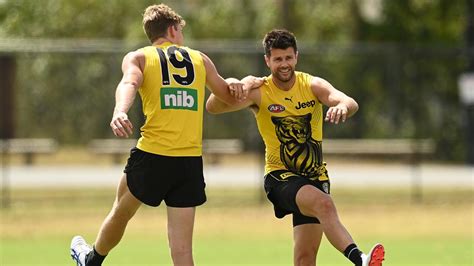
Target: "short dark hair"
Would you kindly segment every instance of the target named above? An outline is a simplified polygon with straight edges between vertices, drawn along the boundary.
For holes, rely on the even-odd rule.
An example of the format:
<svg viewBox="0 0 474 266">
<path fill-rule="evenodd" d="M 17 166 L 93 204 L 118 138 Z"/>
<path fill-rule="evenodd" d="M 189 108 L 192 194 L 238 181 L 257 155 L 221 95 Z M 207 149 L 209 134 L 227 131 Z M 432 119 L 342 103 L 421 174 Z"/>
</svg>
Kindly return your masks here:
<svg viewBox="0 0 474 266">
<path fill-rule="evenodd" d="M 297 52 L 297 48 L 296 39 L 293 33 L 285 29 L 274 29 L 266 34 L 264 38 L 263 43 L 264 50 L 266 55 L 269 56 L 271 55 L 271 49 L 275 48 L 278 49 L 286 49 L 290 47 L 294 47 L 295 53 Z"/>
</svg>

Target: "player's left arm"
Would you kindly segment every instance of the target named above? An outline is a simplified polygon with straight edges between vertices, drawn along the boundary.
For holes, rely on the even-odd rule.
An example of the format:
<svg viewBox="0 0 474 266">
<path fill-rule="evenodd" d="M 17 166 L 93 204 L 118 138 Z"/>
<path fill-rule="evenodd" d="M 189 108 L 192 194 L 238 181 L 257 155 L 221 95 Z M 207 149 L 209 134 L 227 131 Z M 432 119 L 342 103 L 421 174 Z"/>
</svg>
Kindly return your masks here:
<svg viewBox="0 0 474 266">
<path fill-rule="evenodd" d="M 359 107 L 356 101 L 331 85 L 328 81 L 318 77 L 313 77 L 311 83 L 311 88 L 315 96 L 325 105 L 329 107 L 325 117 L 325 121 L 337 124 L 340 122 L 344 122 L 350 117 L 356 113 Z"/>
</svg>

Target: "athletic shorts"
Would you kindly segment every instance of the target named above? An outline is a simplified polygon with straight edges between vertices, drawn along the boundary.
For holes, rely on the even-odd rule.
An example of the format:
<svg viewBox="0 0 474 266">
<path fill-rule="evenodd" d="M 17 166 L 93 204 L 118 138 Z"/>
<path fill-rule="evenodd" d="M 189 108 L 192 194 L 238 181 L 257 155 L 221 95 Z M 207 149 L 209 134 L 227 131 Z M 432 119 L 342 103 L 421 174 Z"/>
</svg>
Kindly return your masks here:
<svg viewBox="0 0 474 266">
<path fill-rule="evenodd" d="M 154 154 L 143 151 L 137 148 L 133 148 L 124 171 L 127 176 L 127 182 L 130 192 L 139 200 L 145 204 L 156 207 L 164 200 L 167 206 L 174 207 L 193 207 L 201 205 L 206 201 L 205 186 L 203 171 L 203 164 L 201 156 L 193 157 L 173 157 Z"/>
<path fill-rule="evenodd" d="M 309 184 L 328 194 L 330 193 L 330 184 L 329 180 L 321 181 L 317 179 L 313 180 L 294 173 L 287 170 L 277 170 L 268 173 L 265 177 L 264 186 L 268 199 L 271 201 L 274 207 L 275 216 L 278 218 L 282 218 L 289 214 L 293 214 L 293 226 L 312 223 L 321 223 L 316 217 L 309 217 L 302 214 L 299 209 L 296 202 L 296 195 L 300 188 Z"/>
</svg>

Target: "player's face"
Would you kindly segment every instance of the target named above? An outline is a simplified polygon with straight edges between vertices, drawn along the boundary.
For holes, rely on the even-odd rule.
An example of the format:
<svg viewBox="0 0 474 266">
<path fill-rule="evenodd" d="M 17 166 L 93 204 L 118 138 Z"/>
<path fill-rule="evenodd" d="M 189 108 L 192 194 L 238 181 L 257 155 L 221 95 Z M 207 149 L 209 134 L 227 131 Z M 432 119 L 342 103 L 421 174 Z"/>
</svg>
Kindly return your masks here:
<svg viewBox="0 0 474 266">
<path fill-rule="evenodd" d="M 271 53 L 270 56 L 265 55 L 265 60 L 267 65 L 270 69 L 272 73 L 272 76 L 282 82 L 288 82 L 293 78 L 296 64 L 297 64 L 297 54 L 292 46 L 286 49 L 271 49 Z"/>
</svg>

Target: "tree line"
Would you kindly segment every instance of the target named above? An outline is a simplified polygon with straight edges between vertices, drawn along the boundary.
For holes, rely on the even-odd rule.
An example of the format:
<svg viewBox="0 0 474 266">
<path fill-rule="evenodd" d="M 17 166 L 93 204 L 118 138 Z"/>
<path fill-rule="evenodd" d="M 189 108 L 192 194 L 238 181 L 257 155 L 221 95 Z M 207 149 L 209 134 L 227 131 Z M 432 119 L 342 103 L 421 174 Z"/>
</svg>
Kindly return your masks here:
<svg viewBox="0 0 474 266">
<path fill-rule="evenodd" d="M 358 101 L 362 108 L 356 116 L 341 127 L 326 126 L 325 136 L 333 138 L 433 138 L 437 145 L 437 158 L 444 160 L 463 160 L 464 144 L 462 109 L 459 103 L 457 80 L 466 67 L 465 31 L 467 16 L 465 12 L 467 1 L 435 0 L 431 1 L 415 0 L 233 0 L 223 1 L 201 0 L 164 1 L 184 17 L 187 22 L 184 33 L 188 44 L 199 48 L 211 57 L 223 76 L 243 77 L 248 74 L 268 75 L 260 42 L 266 32 L 274 28 L 287 28 L 295 33 L 299 43 L 300 52 L 298 69 L 323 77 Z M 47 39 L 69 47 L 76 40 L 115 40 L 124 44 L 119 50 L 74 52 L 22 50 L 11 52 L 0 51 L 16 59 L 15 105 L 16 137 L 53 137 L 65 144 L 81 145 L 93 138 L 112 137 L 108 125 L 114 103 L 114 90 L 121 76 L 120 68 L 121 60 L 126 51 L 148 44 L 141 25 L 141 17 L 146 6 L 157 3 L 149 0 L 126 1 L 62 0 L 5 0 L 0 2 L 0 38 L 6 42 L 13 39 L 26 41 L 30 46 Z M 205 115 L 205 136 L 215 138 L 242 137 L 251 147 L 258 137 L 251 112 L 241 112 L 217 116 Z M 140 105 L 137 100 L 132 111 L 132 118 L 137 128 L 141 122 Z"/>
</svg>

